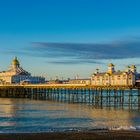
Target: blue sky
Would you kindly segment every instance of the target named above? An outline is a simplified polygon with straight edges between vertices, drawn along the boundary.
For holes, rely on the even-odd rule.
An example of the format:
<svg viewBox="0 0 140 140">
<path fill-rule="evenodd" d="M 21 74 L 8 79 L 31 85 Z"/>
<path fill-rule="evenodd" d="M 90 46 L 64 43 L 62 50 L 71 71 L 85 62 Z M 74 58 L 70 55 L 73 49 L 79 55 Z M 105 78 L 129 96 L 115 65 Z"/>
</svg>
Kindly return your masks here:
<svg viewBox="0 0 140 140">
<path fill-rule="evenodd" d="M 48 78 L 55 78 L 55 76 L 59 76 L 61 78 L 73 77 L 78 74 L 81 77 L 89 77 L 92 72 L 94 72 L 97 67 L 102 71 L 107 69 L 106 65 L 110 62 L 114 63 L 116 65 L 116 69 L 124 69 L 126 65 L 136 64 L 138 71 L 140 71 L 140 19 L 139 17 L 140 13 L 140 0 L 1 0 L 0 5 L 0 70 L 5 70 L 11 64 L 11 60 L 14 56 L 18 57 L 23 67 L 34 75 L 41 75 L 48 76 Z"/>
</svg>

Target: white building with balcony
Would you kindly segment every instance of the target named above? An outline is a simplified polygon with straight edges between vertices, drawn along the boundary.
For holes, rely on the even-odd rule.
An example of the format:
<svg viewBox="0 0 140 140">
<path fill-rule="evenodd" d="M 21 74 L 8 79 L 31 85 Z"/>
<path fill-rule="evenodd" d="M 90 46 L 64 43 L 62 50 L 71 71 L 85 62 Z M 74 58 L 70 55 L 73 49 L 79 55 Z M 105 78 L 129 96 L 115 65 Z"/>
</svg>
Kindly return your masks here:
<svg viewBox="0 0 140 140">
<path fill-rule="evenodd" d="M 91 85 L 100 86 L 119 86 L 117 85 L 131 86 L 135 85 L 137 78 L 137 74 L 138 76 L 135 65 L 128 66 L 126 70 L 122 71 L 118 70 L 119 71 L 115 71 L 115 68 L 113 64 L 111 63 L 109 64 L 108 65 L 108 70 L 105 72 L 101 72 L 101 74 L 98 70 L 97 72 L 92 74 L 91 79 Z"/>
<path fill-rule="evenodd" d="M 44 77 L 34 76 L 33 76 L 28 72 L 21 67 L 19 62 L 16 56 L 12 61 L 12 62 L 9 68 L 8 69 L 8 70 L 0 72 L 0 82 L 4 84 L 10 84 L 17 83 L 21 83 L 25 81 L 28 81 L 30 83 L 43 83 L 45 82 L 45 78 Z"/>
</svg>

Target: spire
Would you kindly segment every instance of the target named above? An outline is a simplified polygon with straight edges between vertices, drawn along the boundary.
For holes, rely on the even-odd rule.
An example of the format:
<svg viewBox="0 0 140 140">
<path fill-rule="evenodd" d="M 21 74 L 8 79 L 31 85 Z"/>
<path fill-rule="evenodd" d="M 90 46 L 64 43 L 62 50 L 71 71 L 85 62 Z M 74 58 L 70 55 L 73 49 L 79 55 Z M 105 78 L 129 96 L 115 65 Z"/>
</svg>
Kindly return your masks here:
<svg viewBox="0 0 140 140">
<path fill-rule="evenodd" d="M 18 60 L 16 56 L 15 57 L 12 61 L 12 65 L 19 66 L 20 65 Z"/>
<path fill-rule="evenodd" d="M 124 71 L 129 72 L 130 72 L 130 66 L 126 66 L 126 70 Z"/>
<path fill-rule="evenodd" d="M 114 72 L 115 72 L 114 64 L 110 63 L 108 65 L 108 71 L 107 72 L 111 74 Z"/>
<path fill-rule="evenodd" d="M 131 65 L 130 68 L 131 72 L 136 73 L 136 66 L 135 65 Z"/>
</svg>

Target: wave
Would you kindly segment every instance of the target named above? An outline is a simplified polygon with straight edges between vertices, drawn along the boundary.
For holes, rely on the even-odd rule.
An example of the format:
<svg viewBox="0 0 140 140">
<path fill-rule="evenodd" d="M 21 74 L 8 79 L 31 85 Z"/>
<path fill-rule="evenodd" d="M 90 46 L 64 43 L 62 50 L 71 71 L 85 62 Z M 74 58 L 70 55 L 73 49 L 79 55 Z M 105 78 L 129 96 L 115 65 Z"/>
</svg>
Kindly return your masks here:
<svg viewBox="0 0 140 140">
<path fill-rule="evenodd" d="M 119 126 L 117 127 L 110 127 L 109 130 L 129 130 L 136 131 L 140 131 L 140 126 Z"/>
<path fill-rule="evenodd" d="M 80 127 L 72 128 L 67 127 L 69 128 L 51 128 L 39 130 L 40 129 L 36 130 L 8 130 L 0 131 L 0 134 L 9 133 L 9 134 L 12 133 L 38 133 L 53 132 L 93 132 L 91 131 L 96 132 L 96 131 L 100 132 L 113 131 L 111 130 L 116 131 L 121 131 L 119 130 L 129 131 L 140 131 L 140 126 L 117 126 L 119 127 L 113 126 L 115 127 L 98 127 L 94 128 L 96 127 L 92 128 L 78 128 Z"/>
</svg>

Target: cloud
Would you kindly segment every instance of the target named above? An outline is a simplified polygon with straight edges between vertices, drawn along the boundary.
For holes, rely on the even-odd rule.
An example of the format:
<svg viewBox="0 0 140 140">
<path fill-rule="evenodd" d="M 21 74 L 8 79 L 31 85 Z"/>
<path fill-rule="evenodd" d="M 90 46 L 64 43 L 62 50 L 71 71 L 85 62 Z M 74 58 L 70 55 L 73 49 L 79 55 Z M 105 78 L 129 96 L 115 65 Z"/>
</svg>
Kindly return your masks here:
<svg viewBox="0 0 140 140">
<path fill-rule="evenodd" d="M 82 64 L 86 63 L 93 64 L 105 64 L 105 63 L 97 61 L 91 60 L 86 61 L 88 60 L 79 60 L 81 59 L 77 60 L 78 59 L 74 60 L 60 60 L 50 61 L 47 63 L 58 64 L 66 64 L 64 65 L 71 64 Z"/>
<path fill-rule="evenodd" d="M 34 41 L 33 46 L 35 46 L 36 51 L 42 51 L 43 54 L 51 54 L 52 57 L 74 57 L 78 59 L 85 59 L 83 60 L 90 59 L 114 59 L 133 58 L 139 58 L 140 56 L 140 39 L 138 38 L 139 39 L 135 39 L 124 41 L 116 41 L 109 43 L 104 43 L 100 44 L 95 43 L 91 44 L 71 43 L 59 43 L 41 42 L 35 42 Z"/>
<path fill-rule="evenodd" d="M 12 54 L 16 55 L 17 54 L 28 56 L 37 57 L 43 57 L 45 62 L 46 61 L 48 62 L 46 63 L 59 64 L 81 64 L 85 63 L 98 64 L 102 64 L 103 61 L 101 60 L 114 59 L 123 59 L 136 58 L 140 58 L 140 38 L 138 37 L 131 37 L 131 38 L 123 40 L 119 40 L 107 43 L 82 43 L 78 43 L 50 42 L 32 42 L 30 47 L 26 48 L 22 49 L 24 50 L 10 50 L 4 53 Z"/>
</svg>

